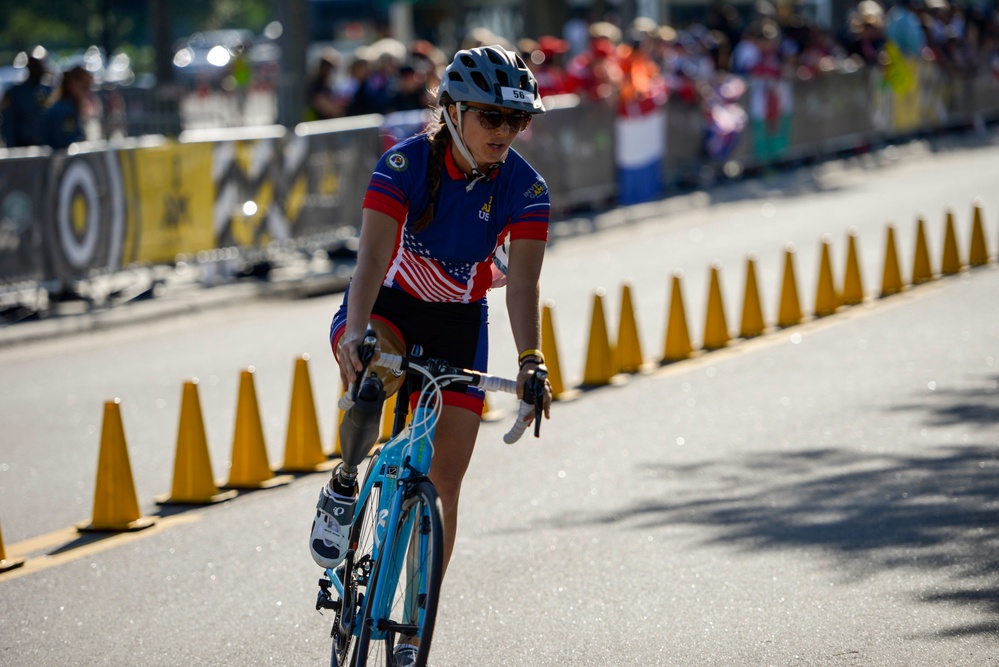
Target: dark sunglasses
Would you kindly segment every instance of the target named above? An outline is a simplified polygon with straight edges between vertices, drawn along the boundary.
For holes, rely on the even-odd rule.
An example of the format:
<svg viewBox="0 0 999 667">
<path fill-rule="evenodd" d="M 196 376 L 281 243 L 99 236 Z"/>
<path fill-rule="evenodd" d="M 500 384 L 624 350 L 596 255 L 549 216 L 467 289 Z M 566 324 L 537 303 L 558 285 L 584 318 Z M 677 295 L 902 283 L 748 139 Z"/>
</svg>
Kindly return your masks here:
<svg viewBox="0 0 999 667">
<path fill-rule="evenodd" d="M 512 132 L 518 133 L 524 131 L 531 123 L 533 115 L 522 111 L 517 111 L 510 113 L 504 113 L 494 109 L 479 108 L 463 104 L 458 106 L 461 111 L 477 113 L 480 124 L 485 130 L 496 130 L 505 122 Z"/>
</svg>

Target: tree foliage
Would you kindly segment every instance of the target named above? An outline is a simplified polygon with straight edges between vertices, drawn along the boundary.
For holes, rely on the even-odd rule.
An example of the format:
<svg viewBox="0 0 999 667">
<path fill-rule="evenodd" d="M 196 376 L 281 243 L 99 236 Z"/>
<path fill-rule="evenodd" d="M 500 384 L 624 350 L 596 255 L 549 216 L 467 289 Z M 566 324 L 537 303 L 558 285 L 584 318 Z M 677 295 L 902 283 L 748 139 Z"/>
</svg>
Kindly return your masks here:
<svg viewBox="0 0 999 667">
<path fill-rule="evenodd" d="M 148 45 L 151 41 L 148 0 L 19 0 L 0 0 L 0 52 L 25 50 L 38 43 L 57 51 L 81 50 L 92 44 L 115 50 L 122 48 Z M 196 31 L 222 28 L 247 28 L 258 33 L 273 17 L 273 0 L 168 0 L 171 19 L 171 33 L 176 39 Z"/>
</svg>

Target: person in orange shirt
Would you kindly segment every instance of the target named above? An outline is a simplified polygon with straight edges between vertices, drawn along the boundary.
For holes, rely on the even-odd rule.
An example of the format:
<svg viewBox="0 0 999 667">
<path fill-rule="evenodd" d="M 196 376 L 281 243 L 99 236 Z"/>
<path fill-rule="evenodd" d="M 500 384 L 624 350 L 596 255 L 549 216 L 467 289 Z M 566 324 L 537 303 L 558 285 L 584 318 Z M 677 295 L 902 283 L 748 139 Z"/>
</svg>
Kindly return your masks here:
<svg viewBox="0 0 999 667">
<path fill-rule="evenodd" d="M 652 56 L 654 43 L 653 36 L 658 27 L 653 20 L 645 18 L 638 18 L 630 25 L 628 44 L 622 44 L 618 49 L 618 59 L 622 73 L 619 101 L 622 115 L 635 115 L 647 112 L 651 106 L 663 104 L 666 98 L 666 83 L 659 67 Z"/>
</svg>

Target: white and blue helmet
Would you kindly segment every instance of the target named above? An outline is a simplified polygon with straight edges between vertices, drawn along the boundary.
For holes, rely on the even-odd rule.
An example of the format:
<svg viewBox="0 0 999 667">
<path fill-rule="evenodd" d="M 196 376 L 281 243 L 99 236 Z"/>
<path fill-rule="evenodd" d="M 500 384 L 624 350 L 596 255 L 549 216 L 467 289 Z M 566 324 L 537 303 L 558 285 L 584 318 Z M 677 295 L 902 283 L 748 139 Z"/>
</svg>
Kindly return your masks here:
<svg viewBox="0 0 999 667">
<path fill-rule="evenodd" d="M 538 91 L 538 81 L 520 56 L 497 45 L 480 47 L 458 51 L 444 73 L 438 91 L 438 103 L 446 93 L 450 101 L 493 105 L 534 114 L 546 113 Z"/>
</svg>

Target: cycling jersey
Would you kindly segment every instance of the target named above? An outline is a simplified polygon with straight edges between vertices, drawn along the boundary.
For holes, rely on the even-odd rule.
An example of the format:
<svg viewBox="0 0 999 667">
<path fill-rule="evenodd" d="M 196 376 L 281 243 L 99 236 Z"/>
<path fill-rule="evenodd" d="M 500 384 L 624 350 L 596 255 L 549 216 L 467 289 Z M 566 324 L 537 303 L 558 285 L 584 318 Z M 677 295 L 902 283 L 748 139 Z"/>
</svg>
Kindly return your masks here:
<svg viewBox="0 0 999 667">
<path fill-rule="evenodd" d="M 427 177 L 430 143 L 426 135 L 418 135 L 397 145 L 382 156 L 370 181 L 362 206 L 388 215 L 399 223 L 392 258 L 382 284 L 400 290 L 424 301 L 472 303 L 482 300 L 493 281 L 492 254 L 507 240 L 528 239 L 547 240 L 550 205 L 548 188 L 541 176 L 513 149 L 509 150 L 507 160 L 467 192 L 469 181 L 447 150 L 432 222 L 419 233 L 410 228 L 429 204 Z"/>
</svg>

